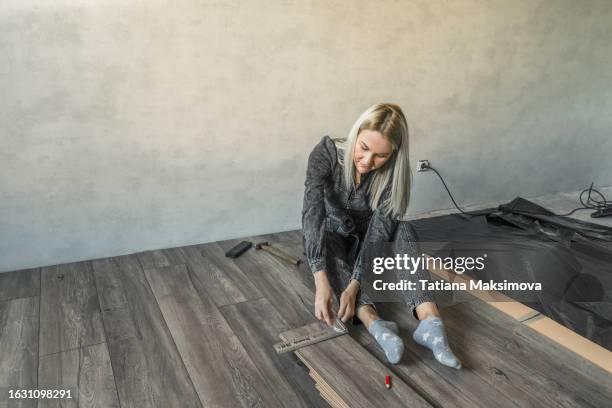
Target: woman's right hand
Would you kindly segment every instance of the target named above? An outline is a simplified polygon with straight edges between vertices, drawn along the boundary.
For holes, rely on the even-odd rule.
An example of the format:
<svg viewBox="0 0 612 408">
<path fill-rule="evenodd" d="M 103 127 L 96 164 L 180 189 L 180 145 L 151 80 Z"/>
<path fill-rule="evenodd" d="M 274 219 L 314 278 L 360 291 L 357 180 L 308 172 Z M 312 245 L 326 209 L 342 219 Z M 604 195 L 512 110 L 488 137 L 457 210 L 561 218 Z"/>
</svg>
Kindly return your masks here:
<svg viewBox="0 0 612 408">
<path fill-rule="evenodd" d="M 332 309 L 333 299 L 333 292 L 325 270 L 315 272 L 314 274 L 316 290 L 315 299 L 315 317 L 320 320 L 326 322 L 330 327 L 333 324 L 334 316 Z"/>
</svg>

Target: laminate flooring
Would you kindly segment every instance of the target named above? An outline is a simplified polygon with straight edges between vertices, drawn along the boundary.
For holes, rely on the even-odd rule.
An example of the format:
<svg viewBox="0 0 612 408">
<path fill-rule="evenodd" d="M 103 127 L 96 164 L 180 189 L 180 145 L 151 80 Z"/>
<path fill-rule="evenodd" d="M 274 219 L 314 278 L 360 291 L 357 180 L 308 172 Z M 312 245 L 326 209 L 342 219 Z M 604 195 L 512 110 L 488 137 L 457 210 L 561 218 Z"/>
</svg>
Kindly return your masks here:
<svg viewBox="0 0 612 408">
<path fill-rule="evenodd" d="M 303 259 L 301 230 L 224 241 L 18 271 L 0 274 L 0 408 L 11 407 L 282 407 L 328 407 L 306 367 L 293 353 L 277 356 L 272 346 L 283 332 L 316 322 L 312 314 L 314 283 L 306 263 L 296 267 L 254 248 L 232 261 L 223 253 L 242 240 L 269 243 Z M 387 364 L 382 351 L 362 326 L 353 326 L 350 337 L 334 339 L 322 352 L 304 349 L 327 385 L 327 395 L 341 395 L 349 406 L 383 406 L 386 399 L 383 372 L 390 373 L 401 385 L 393 390 L 406 400 L 404 406 L 467 407 L 608 407 L 612 398 L 612 379 L 609 373 L 479 300 L 468 296 L 464 301 L 442 309 L 450 341 L 464 368 L 458 371 L 439 365 L 429 351 L 410 340 L 416 323 L 402 304 L 380 304 L 381 316 L 398 322 L 407 347 L 400 365 Z M 8 399 L 9 389 L 70 389 L 72 399 Z M 350 382 L 333 381 L 349 375 Z M 373 357 L 376 364 L 362 365 Z"/>
<path fill-rule="evenodd" d="M 306 367 L 292 353 L 277 356 L 272 347 L 281 332 L 316 322 L 312 314 L 314 283 L 305 263 L 296 267 L 254 248 L 232 261 L 223 253 L 241 240 L 268 241 L 286 251 L 303 258 L 300 230 L 204 244 L 0 274 L 0 385 L 2 392 L 0 407 L 60 406 L 65 407 L 198 407 L 216 406 L 315 407 L 328 406 L 318 393 Z M 465 367 L 459 371 L 440 366 L 429 351 L 409 340 L 416 323 L 401 304 L 380 304 L 381 315 L 398 322 L 407 347 L 401 365 L 388 365 L 381 350 L 361 325 L 353 328 L 351 337 L 339 341 L 341 353 L 328 350 L 314 357 L 323 373 L 349 373 L 352 383 L 342 384 L 326 379 L 333 390 L 347 396 L 353 388 L 356 400 L 346 402 L 351 406 L 369 406 L 375 401 L 384 402 L 384 375 L 378 385 L 370 373 L 382 373 L 381 366 L 406 386 L 407 406 L 418 401 L 421 405 L 462 407 L 521 406 L 605 406 L 612 400 L 611 379 L 609 374 L 475 298 L 443 309 L 450 341 Z M 71 390 L 72 399 L 8 400 L 8 389 L 62 389 Z M 374 357 L 378 368 L 360 366 L 362 352 Z M 363 384 L 369 384 L 378 391 L 366 393 Z"/>
</svg>

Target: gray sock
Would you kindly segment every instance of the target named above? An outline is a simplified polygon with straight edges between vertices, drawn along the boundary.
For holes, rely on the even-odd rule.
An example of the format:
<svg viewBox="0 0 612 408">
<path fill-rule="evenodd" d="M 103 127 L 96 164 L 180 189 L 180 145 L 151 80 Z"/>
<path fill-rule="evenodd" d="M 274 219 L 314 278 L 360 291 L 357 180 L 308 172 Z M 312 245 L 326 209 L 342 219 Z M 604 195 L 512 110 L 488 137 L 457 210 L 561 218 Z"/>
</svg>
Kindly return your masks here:
<svg viewBox="0 0 612 408">
<path fill-rule="evenodd" d="M 399 331 L 396 323 L 394 322 L 377 319 L 370 326 L 368 330 L 374 337 L 380 346 L 382 347 L 389 362 L 396 365 L 401 359 L 404 349 L 404 345 L 402 340 L 398 335 Z"/>
<path fill-rule="evenodd" d="M 444 326 L 441 317 L 431 316 L 426 319 L 421 321 L 418 326 L 413 335 L 415 342 L 432 350 L 436 360 L 445 365 L 457 369 L 461 368 L 461 363 L 451 350 L 444 330 Z"/>
</svg>

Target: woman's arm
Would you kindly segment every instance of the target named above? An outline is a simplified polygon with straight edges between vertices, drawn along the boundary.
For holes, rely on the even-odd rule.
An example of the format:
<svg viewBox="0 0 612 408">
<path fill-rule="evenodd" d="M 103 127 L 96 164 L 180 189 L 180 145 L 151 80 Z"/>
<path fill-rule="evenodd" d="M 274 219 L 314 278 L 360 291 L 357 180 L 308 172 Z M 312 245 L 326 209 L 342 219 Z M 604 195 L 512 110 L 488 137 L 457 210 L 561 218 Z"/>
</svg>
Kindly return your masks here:
<svg viewBox="0 0 612 408">
<path fill-rule="evenodd" d="M 324 137 L 315 147 L 309 156 L 305 185 L 302 214 L 302 228 L 304 237 L 306 256 L 312 273 L 325 270 L 326 264 L 325 231 L 325 217 L 324 186 L 326 182 L 332 174 L 332 158 L 331 153 L 326 145 Z"/>
<path fill-rule="evenodd" d="M 306 179 L 302 216 L 302 226 L 304 237 L 305 249 L 310 269 L 314 274 L 316 290 L 315 299 L 315 316 L 320 320 L 324 320 L 330 327 L 334 319 L 332 308 L 333 297 L 332 289 L 327 277 L 326 268 L 325 210 L 324 195 L 324 188 L 325 184 L 332 174 L 333 164 L 331 153 L 326 145 L 326 136 L 315 147 L 309 156 Z"/>
</svg>

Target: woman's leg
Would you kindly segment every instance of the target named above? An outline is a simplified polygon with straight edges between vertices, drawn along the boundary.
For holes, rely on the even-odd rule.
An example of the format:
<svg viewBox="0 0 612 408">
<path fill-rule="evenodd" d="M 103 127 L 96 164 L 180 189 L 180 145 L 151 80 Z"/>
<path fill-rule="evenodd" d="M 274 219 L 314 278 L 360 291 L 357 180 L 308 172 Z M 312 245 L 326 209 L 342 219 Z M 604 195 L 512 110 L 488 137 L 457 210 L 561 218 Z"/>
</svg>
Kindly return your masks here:
<svg viewBox="0 0 612 408">
<path fill-rule="evenodd" d="M 451 349 L 445 331 L 443 322 L 440 316 L 433 313 L 424 318 L 420 318 L 420 322 L 417 328 L 413 334 L 413 339 L 419 344 L 432 350 L 435 358 L 441 363 L 447 366 L 459 369 L 461 367 L 461 363 Z M 429 309 L 428 313 L 432 311 Z"/>
<path fill-rule="evenodd" d="M 440 314 L 438 309 L 436 303 L 432 302 L 423 302 L 415 307 L 415 309 L 418 320 L 424 320 L 431 316 L 440 317 Z"/>
<path fill-rule="evenodd" d="M 351 238 L 343 237 L 334 233 L 329 233 L 326 240 L 327 258 L 327 273 L 330 284 L 338 301 L 343 292 L 347 287 L 351 280 L 354 261 L 349 259 L 351 246 L 353 242 Z M 356 301 L 356 315 L 367 328 L 376 320 L 380 318 L 373 303 L 367 295 L 363 291 L 359 291 Z"/>
<path fill-rule="evenodd" d="M 371 304 L 365 304 L 357 307 L 356 315 L 359 319 L 365 326 L 368 329 L 372 323 L 376 320 L 380 319 L 380 317 L 375 309 Z"/>
<path fill-rule="evenodd" d="M 357 298 L 356 313 L 357 318 L 362 322 L 384 351 L 387 358 L 390 363 L 395 364 L 399 363 L 404 351 L 404 345 L 403 341 L 399 335 L 399 329 L 396 323 L 394 322 L 381 319 L 373 303 L 367 294 L 360 290 Z"/>
<path fill-rule="evenodd" d="M 381 319 L 373 305 L 365 304 L 357 307 L 357 316 L 364 324 L 370 333 L 382 348 L 389 362 L 393 364 L 399 363 L 403 354 L 404 348 L 403 340 L 399 336 L 399 330 L 397 324 L 394 322 Z"/>
<path fill-rule="evenodd" d="M 398 335 L 398 330 L 397 326 L 394 322 L 390 322 L 380 319 L 373 303 L 363 291 L 359 291 L 356 301 L 356 316 L 360 319 L 382 348 L 389 362 L 395 364 L 399 362 L 403 353 L 404 347 L 403 341 Z M 350 258 L 352 246 L 355 241 L 351 238 L 343 237 L 334 233 L 330 233 L 327 240 L 327 257 L 328 277 L 333 290 L 338 300 L 348 285 L 351 279 L 355 260 Z"/>
<path fill-rule="evenodd" d="M 420 285 L 417 285 L 417 290 L 408 290 L 404 292 L 406 302 L 412 313 L 420 322 L 413 335 L 415 342 L 431 349 L 437 361 L 449 367 L 460 368 L 461 364 L 450 348 L 439 311 L 436 304 L 433 292 L 420 290 Z M 399 222 L 394 241 L 394 253 L 407 254 L 413 257 L 419 257 L 416 238 L 412 230 L 412 226 L 407 222 Z M 397 271 L 399 279 L 407 279 L 417 282 L 430 279 L 429 272 L 424 266 L 410 275 L 405 270 Z"/>
</svg>

